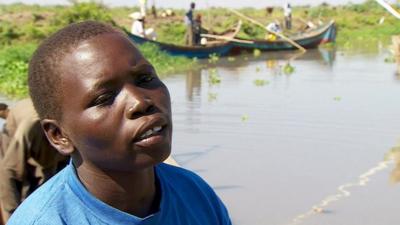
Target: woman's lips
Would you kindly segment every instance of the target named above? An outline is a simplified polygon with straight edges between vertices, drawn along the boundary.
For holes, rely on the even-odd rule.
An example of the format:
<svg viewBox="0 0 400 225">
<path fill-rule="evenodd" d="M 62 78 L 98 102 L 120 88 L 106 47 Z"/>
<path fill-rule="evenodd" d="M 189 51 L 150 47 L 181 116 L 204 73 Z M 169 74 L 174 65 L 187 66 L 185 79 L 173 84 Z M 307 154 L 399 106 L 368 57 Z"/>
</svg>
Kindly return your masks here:
<svg viewBox="0 0 400 225">
<path fill-rule="evenodd" d="M 150 129 L 143 134 L 138 140 L 133 143 L 136 145 L 142 147 L 149 147 L 160 144 L 164 142 L 166 137 L 166 126 L 157 126 L 155 127 Z"/>
</svg>

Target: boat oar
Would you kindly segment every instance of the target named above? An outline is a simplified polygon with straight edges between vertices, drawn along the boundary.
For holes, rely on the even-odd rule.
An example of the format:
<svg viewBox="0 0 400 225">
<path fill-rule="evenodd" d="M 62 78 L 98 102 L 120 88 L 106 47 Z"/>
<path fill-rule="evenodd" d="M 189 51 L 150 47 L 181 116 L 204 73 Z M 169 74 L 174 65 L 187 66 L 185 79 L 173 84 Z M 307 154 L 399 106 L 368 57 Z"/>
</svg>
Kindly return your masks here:
<svg viewBox="0 0 400 225">
<path fill-rule="evenodd" d="M 213 38 L 216 39 L 225 40 L 227 41 L 240 43 L 253 44 L 254 42 L 255 41 L 242 40 L 229 37 L 217 35 L 207 34 L 201 34 L 201 37 Z"/>
<path fill-rule="evenodd" d="M 385 1 L 383 0 L 376 0 L 377 4 L 378 3 L 387 10 L 395 17 L 398 19 L 400 19 L 400 13 L 395 10 L 392 6 Z"/>
<path fill-rule="evenodd" d="M 306 52 L 306 49 L 301 46 L 289 38 L 280 33 L 274 32 L 269 30 L 261 23 L 237 11 L 238 10 L 230 9 L 228 7 L 228 10 L 245 19 L 261 27 L 271 33 L 275 35 L 280 37 L 281 38 L 294 46 L 300 50 L 304 52 Z"/>
</svg>

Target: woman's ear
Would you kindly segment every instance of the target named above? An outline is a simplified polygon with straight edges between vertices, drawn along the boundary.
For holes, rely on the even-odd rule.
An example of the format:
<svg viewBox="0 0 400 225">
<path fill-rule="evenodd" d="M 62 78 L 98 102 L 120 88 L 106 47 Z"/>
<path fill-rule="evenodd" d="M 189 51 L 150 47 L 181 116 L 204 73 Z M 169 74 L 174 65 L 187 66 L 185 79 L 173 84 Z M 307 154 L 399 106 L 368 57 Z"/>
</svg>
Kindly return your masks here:
<svg viewBox="0 0 400 225">
<path fill-rule="evenodd" d="M 60 154 L 65 155 L 71 155 L 74 151 L 74 147 L 72 143 L 60 127 L 57 121 L 49 119 L 45 119 L 40 122 L 45 133 L 47 138 L 52 146 L 57 149 Z"/>
</svg>

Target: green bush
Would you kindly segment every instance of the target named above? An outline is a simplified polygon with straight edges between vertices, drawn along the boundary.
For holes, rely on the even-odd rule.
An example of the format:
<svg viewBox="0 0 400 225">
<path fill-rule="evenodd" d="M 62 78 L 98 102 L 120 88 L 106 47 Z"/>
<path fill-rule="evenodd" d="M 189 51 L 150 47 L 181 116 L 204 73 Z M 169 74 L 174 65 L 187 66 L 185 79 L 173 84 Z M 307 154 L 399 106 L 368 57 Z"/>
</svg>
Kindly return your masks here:
<svg viewBox="0 0 400 225">
<path fill-rule="evenodd" d="M 23 33 L 26 39 L 31 40 L 38 41 L 43 39 L 48 35 L 42 27 L 40 27 L 33 23 L 29 23 L 31 24 L 28 24 L 22 28 Z"/>
<path fill-rule="evenodd" d="M 14 40 L 20 37 L 22 35 L 17 31 L 17 27 L 14 25 L 7 22 L 0 22 L 0 44 L 2 45 L 9 44 Z"/>
<path fill-rule="evenodd" d="M 375 0 L 368 0 L 363 3 L 359 4 L 351 4 L 347 7 L 348 9 L 358 13 L 363 13 L 367 12 L 369 13 L 373 10 L 381 10 L 381 8 Z"/>
<path fill-rule="evenodd" d="M 116 25 L 115 21 L 112 18 L 110 11 L 104 6 L 100 4 L 93 2 L 86 3 L 76 3 L 71 7 L 62 12 L 60 16 L 54 17 L 53 24 L 60 26 L 64 26 L 69 24 L 83 21 L 88 20 L 92 20 L 99 21 L 111 24 Z"/>
<path fill-rule="evenodd" d="M 167 43 L 171 43 L 181 45 L 185 43 L 184 35 L 185 37 L 186 28 L 184 24 L 180 22 L 171 22 L 165 24 L 158 29 L 157 30 L 158 41 L 164 42 Z"/>
<path fill-rule="evenodd" d="M 28 63 L 31 56 L 33 52 L 36 48 L 36 45 L 30 44 L 26 44 L 22 45 L 18 45 L 6 47 L 0 50 L 0 92 L 4 93 L 11 97 L 22 97 L 26 96 L 28 92 L 27 85 L 27 77 Z"/>
<path fill-rule="evenodd" d="M 254 39 L 252 38 L 259 39 L 263 39 L 266 33 L 264 29 L 260 27 L 253 24 L 251 24 L 247 22 L 246 22 L 242 24 L 241 31 L 243 32 L 240 32 L 241 36 L 245 38 L 249 38 Z"/>
<path fill-rule="evenodd" d="M 159 50 L 159 49 L 156 45 L 149 43 L 138 46 L 144 57 L 149 60 L 149 61 L 155 68 L 157 72 L 160 76 L 163 76 L 173 72 L 181 71 L 186 70 L 192 68 L 196 65 L 195 61 L 191 59 L 183 57 L 172 57 L 168 55 L 168 54 L 164 52 Z"/>
</svg>

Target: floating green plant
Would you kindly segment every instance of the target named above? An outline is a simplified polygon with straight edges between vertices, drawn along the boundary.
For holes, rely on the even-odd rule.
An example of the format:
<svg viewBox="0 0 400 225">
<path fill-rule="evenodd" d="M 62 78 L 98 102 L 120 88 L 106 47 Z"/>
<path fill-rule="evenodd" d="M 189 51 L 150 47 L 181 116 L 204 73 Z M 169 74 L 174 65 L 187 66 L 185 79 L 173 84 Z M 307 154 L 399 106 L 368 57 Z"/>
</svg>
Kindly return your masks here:
<svg viewBox="0 0 400 225">
<path fill-rule="evenodd" d="M 228 57 L 228 61 L 231 62 L 235 61 L 236 60 L 235 57 Z"/>
<path fill-rule="evenodd" d="M 252 82 L 257 86 L 264 86 L 270 83 L 269 82 L 269 81 L 262 79 L 257 79 Z"/>
<path fill-rule="evenodd" d="M 384 59 L 385 64 L 386 63 L 395 63 L 396 62 L 396 58 L 392 55 L 387 57 Z"/>
<path fill-rule="evenodd" d="M 295 72 L 295 67 L 294 67 L 289 63 L 288 63 L 284 65 L 283 68 L 283 73 L 287 75 L 289 75 Z"/>
<path fill-rule="evenodd" d="M 209 69 L 209 72 L 208 81 L 210 85 L 215 85 L 221 83 L 221 77 L 219 76 L 218 72 L 214 67 L 213 69 Z"/>
<path fill-rule="evenodd" d="M 254 57 L 259 57 L 261 55 L 261 51 L 258 49 L 254 49 L 253 53 Z"/>
<path fill-rule="evenodd" d="M 338 96 L 334 97 L 334 100 L 337 101 L 341 101 L 342 99 L 342 97 Z"/>
<path fill-rule="evenodd" d="M 217 54 L 213 53 L 214 54 L 210 54 L 209 57 L 208 62 L 214 64 L 218 62 L 219 60 L 219 56 Z"/>
<path fill-rule="evenodd" d="M 261 70 L 261 68 L 260 67 L 256 67 L 256 72 L 260 72 Z"/>
<path fill-rule="evenodd" d="M 216 93 L 209 92 L 208 95 L 208 101 L 211 102 L 218 100 L 217 99 L 218 94 Z"/>
<path fill-rule="evenodd" d="M 244 122 L 248 121 L 249 117 L 247 114 L 245 114 L 241 116 L 241 121 Z"/>
</svg>

